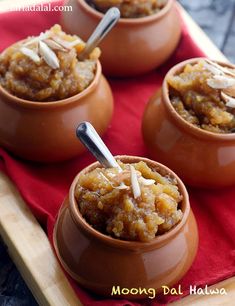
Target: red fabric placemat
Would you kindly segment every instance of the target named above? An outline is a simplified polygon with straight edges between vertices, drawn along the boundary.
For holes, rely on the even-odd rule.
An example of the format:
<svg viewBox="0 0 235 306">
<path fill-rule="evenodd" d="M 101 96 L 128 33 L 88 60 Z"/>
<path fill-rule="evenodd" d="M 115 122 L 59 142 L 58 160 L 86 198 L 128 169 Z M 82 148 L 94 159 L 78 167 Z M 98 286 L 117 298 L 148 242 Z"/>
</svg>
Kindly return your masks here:
<svg viewBox="0 0 235 306">
<path fill-rule="evenodd" d="M 235 274 L 235 186 L 218 190 L 211 191 L 189 188 L 191 205 L 198 223 L 200 239 L 199 250 L 196 260 L 188 273 L 180 282 L 183 291 L 186 295 L 190 285 L 202 286 L 214 284 Z M 144 109 L 149 98 L 160 86 L 164 76 L 168 69 L 175 64 L 186 59 L 203 55 L 187 33 L 187 29 L 183 25 L 183 35 L 177 51 L 164 66 L 142 77 L 122 80 L 110 80 L 115 100 L 115 106 L 114 117 L 104 138 L 105 142 L 113 154 L 125 154 L 141 156 L 148 156 L 141 135 L 141 121 Z M 74 177 L 83 167 L 94 161 L 93 157 L 88 152 L 70 161 L 54 165 L 44 165 L 22 161 L 12 156 L 0 147 L 0 155 L 2 159 L 0 164 L 1 168 L 14 182 L 29 207 L 42 225 L 47 230 L 50 238 L 56 215 Z M 35 35 L 42 31 L 59 22 L 59 14 L 55 12 L 9 12 L 0 14 L 0 50 L 4 49 L 12 43 L 29 35 Z M 172 296 L 158 296 L 156 300 L 148 300 L 137 302 L 132 302 L 125 300 L 113 300 L 95 296 L 78 287 L 74 282 L 70 280 L 80 299 L 84 305 L 97 306 L 110 305 L 114 306 L 133 305 L 155 305 L 159 303 L 166 304 L 176 298 Z M 61 4 L 61 1 L 56 1 L 53 5 Z"/>
</svg>

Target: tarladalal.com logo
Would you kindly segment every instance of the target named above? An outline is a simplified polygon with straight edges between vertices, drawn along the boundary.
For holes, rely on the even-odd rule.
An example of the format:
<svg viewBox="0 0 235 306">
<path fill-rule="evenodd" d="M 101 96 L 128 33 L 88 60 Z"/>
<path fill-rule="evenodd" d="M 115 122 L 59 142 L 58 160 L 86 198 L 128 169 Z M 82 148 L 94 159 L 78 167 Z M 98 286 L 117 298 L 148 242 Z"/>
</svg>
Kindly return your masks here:
<svg viewBox="0 0 235 306">
<path fill-rule="evenodd" d="M 14 1 L 6 1 L 2 3 L 3 5 L 0 9 L 1 10 L 14 12 L 14 11 L 35 12 L 71 12 L 72 10 L 72 6 L 70 5 L 56 5 L 56 2 L 58 3 L 58 1 L 53 1 L 54 0 L 48 1 L 48 0 L 43 2 L 42 0 L 28 0 L 16 1 L 12 0 Z"/>
</svg>

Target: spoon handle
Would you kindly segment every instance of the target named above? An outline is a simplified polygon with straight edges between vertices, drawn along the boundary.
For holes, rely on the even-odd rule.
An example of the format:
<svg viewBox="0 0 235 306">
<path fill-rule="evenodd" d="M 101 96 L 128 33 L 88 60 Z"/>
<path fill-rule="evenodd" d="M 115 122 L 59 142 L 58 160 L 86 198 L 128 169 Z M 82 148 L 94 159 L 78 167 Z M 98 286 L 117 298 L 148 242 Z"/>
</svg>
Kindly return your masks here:
<svg viewBox="0 0 235 306">
<path fill-rule="evenodd" d="M 78 127 L 76 131 L 76 134 L 79 139 L 96 158 L 105 168 L 115 167 L 121 170 L 121 168 L 114 158 L 113 156 L 104 143 L 92 125 L 88 122 L 82 122 Z"/>
<path fill-rule="evenodd" d="M 118 8 L 114 7 L 111 7 L 106 13 L 88 40 L 84 49 L 79 56 L 80 61 L 86 59 L 90 53 L 100 42 L 113 27 L 116 24 L 120 17 L 120 12 Z"/>
</svg>

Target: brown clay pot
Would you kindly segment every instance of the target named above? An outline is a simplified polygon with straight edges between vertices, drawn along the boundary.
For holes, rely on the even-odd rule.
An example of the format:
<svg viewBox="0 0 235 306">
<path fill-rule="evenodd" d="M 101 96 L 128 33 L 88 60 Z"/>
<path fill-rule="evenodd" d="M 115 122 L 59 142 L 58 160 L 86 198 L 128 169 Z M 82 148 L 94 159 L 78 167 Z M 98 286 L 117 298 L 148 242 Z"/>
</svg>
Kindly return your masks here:
<svg viewBox="0 0 235 306">
<path fill-rule="evenodd" d="M 92 164 L 79 173 L 75 178 L 71 186 L 68 196 L 64 202 L 57 218 L 56 225 L 54 229 L 54 244 L 57 255 L 63 267 L 79 284 L 92 291 L 101 295 L 110 296 L 113 286 L 119 286 L 122 288 L 153 288 L 160 292 L 162 285 L 172 285 L 182 278 L 190 267 L 197 251 L 198 243 L 198 236 L 197 227 L 194 216 L 190 208 L 189 198 L 185 187 L 181 180 L 169 169 L 158 163 L 145 158 L 129 156 L 117 156 L 122 162 L 129 163 L 137 162 L 141 160 L 145 162 L 151 167 L 157 170 L 163 175 L 169 174 L 177 179 L 180 192 L 183 196 L 183 200 L 181 206 L 183 213 L 183 218 L 180 223 L 168 232 L 155 238 L 149 242 L 137 242 L 120 240 L 101 233 L 90 226 L 81 215 L 74 196 L 74 192 L 78 179 L 81 174 L 86 173 L 100 166 L 98 162 Z M 124 296 L 132 298 L 138 298 L 141 296 L 135 295 Z M 113 297 L 123 297 L 121 295 Z"/>
<path fill-rule="evenodd" d="M 165 7 L 159 12 L 150 16 L 139 18 L 121 18 L 113 29 L 101 43 L 100 47 L 102 51 L 101 60 L 104 73 L 110 76 L 133 76 L 147 72 L 157 67 L 167 60 L 175 49 L 179 41 L 181 32 L 180 19 L 175 5 L 174 0 L 169 0 Z M 79 35 L 82 39 L 86 41 L 104 15 L 88 5 L 85 0 L 67 0 L 66 5 L 72 5 L 72 12 L 63 12 L 61 23 L 66 32 Z"/>
<path fill-rule="evenodd" d="M 165 164 L 178 174 L 184 182 L 194 186 L 207 187 L 220 187 L 235 184 L 235 134 L 219 134 L 208 132 L 186 122 L 175 110 L 170 101 L 168 87 L 166 80 L 169 76 L 180 73 L 186 64 L 191 63 L 196 63 L 200 58 L 195 58 L 180 63 L 169 70 L 163 82 L 162 89 L 156 92 L 147 105 L 143 118 L 142 127 L 143 135 L 145 143 L 149 150 L 150 156 L 154 159 Z M 224 66 L 235 67 L 231 65 L 223 64 Z"/>
<path fill-rule="evenodd" d="M 101 73 L 101 66 L 98 61 L 96 74 L 94 79 L 90 85 L 82 92 L 67 99 L 50 102 L 37 102 L 24 100 L 12 95 L 0 86 L 0 145 L 17 155 L 28 160 L 44 162 L 53 162 L 65 160 L 76 156 L 84 151 L 84 147 L 78 140 L 75 133 L 77 125 L 83 121 L 88 121 L 92 123 L 99 134 L 104 133 L 111 119 L 113 110 L 113 99 L 111 90 L 106 80 Z"/>
</svg>

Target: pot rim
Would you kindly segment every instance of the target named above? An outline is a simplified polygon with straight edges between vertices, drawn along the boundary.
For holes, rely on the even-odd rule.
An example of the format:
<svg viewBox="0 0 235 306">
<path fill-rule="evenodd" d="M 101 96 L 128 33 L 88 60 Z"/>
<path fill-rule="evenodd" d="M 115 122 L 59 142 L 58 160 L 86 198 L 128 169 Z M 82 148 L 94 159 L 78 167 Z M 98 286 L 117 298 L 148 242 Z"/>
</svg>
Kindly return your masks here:
<svg viewBox="0 0 235 306">
<path fill-rule="evenodd" d="M 120 18 L 116 26 L 120 24 L 121 25 L 127 25 L 132 26 L 141 25 L 146 23 L 150 23 L 157 20 L 162 18 L 165 14 L 167 14 L 172 7 L 173 5 L 173 1 L 175 0 L 168 0 L 165 6 L 158 12 L 148 16 L 135 18 Z M 77 1 L 85 12 L 91 15 L 99 20 L 101 20 L 104 15 L 102 12 L 100 12 L 91 6 L 84 0 L 77 0 Z"/>
<path fill-rule="evenodd" d="M 14 95 L 9 92 L 0 84 L 0 96 L 4 97 L 9 103 L 12 103 L 21 106 L 32 108 L 37 108 L 35 109 L 41 108 L 41 109 L 57 107 L 69 104 L 79 100 L 86 96 L 93 91 L 99 82 L 100 79 L 102 74 L 102 69 L 101 64 L 99 60 L 97 60 L 96 67 L 95 77 L 94 78 L 87 88 L 86 88 L 81 92 L 65 99 L 58 100 L 46 102 L 34 101 L 28 100 L 21 98 L 18 97 Z M 25 40 L 21 40 L 11 45 L 12 46 L 19 43 L 24 41 Z M 2 52 L 8 48 L 10 47 L 10 46 L 5 49 Z"/>
<path fill-rule="evenodd" d="M 183 196 L 182 206 L 183 216 L 182 220 L 174 227 L 171 230 L 160 236 L 157 236 L 152 240 L 148 242 L 128 241 L 123 240 L 112 237 L 102 233 L 95 229 L 84 219 L 79 210 L 74 194 L 74 192 L 79 176 L 85 172 L 86 172 L 101 166 L 99 162 L 95 162 L 86 167 L 80 172 L 77 175 L 74 179 L 69 192 L 69 208 L 73 219 L 76 225 L 87 235 L 93 239 L 95 239 L 109 246 L 114 247 L 121 249 L 126 249 L 131 251 L 135 251 L 145 249 L 153 249 L 162 245 L 166 244 L 170 239 L 174 238 L 177 233 L 183 228 L 185 224 L 188 219 L 190 211 L 190 205 L 188 193 L 185 186 L 179 177 L 171 170 L 167 167 L 155 161 L 145 158 L 134 156 L 121 155 L 117 155 L 114 159 L 119 159 L 125 162 L 134 162 L 143 161 L 153 166 L 153 165 L 165 171 L 177 179 L 177 184 L 181 193 Z"/>
<path fill-rule="evenodd" d="M 215 133 L 201 129 L 189 123 L 180 116 L 175 109 L 172 104 L 169 97 L 169 86 L 167 82 L 168 77 L 176 74 L 182 70 L 186 65 L 190 63 L 190 64 L 197 63 L 199 60 L 206 59 L 206 57 L 198 57 L 196 58 L 192 58 L 181 62 L 177 64 L 170 69 L 165 76 L 162 87 L 162 95 L 163 99 L 162 100 L 168 111 L 168 112 L 173 118 L 176 124 L 182 128 L 188 132 L 186 133 L 191 133 L 196 136 L 200 138 L 203 138 L 209 140 L 216 140 L 220 141 L 222 140 L 224 141 L 235 140 L 235 133 L 227 133 L 225 134 Z M 229 63 L 222 62 L 218 61 L 214 61 L 221 65 L 229 67 L 235 68 L 235 66 Z"/>
</svg>

